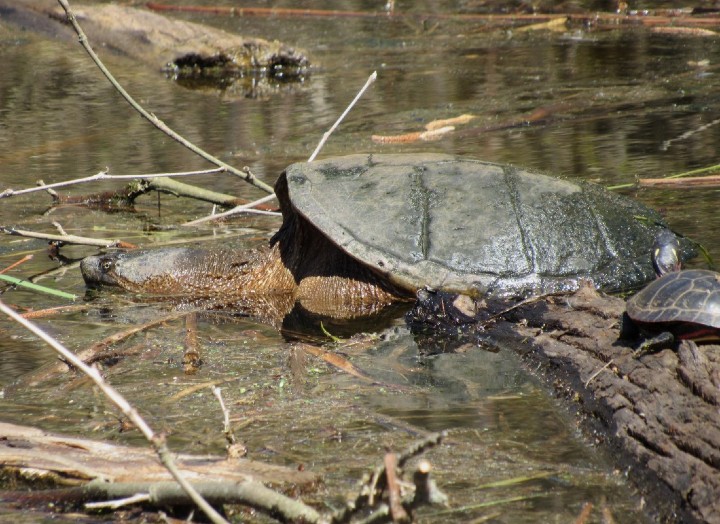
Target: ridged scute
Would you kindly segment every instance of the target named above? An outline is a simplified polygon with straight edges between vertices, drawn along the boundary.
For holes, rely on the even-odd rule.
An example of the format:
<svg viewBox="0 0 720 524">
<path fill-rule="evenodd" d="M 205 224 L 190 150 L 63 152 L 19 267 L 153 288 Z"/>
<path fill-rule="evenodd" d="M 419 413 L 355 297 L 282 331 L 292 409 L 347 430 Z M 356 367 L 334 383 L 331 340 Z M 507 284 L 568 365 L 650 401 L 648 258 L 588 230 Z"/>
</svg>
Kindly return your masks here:
<svg viewBox="0 0 720 524">
<path fill-rule="evenodd" d="M 652 282 L 628 301 L 626 308 L 628 314 L 634 321 L 642 323 L 691 323 L 720 328 L 720 274 L 714 271 L 694 269 L 669 273 Z"/>
</svg>

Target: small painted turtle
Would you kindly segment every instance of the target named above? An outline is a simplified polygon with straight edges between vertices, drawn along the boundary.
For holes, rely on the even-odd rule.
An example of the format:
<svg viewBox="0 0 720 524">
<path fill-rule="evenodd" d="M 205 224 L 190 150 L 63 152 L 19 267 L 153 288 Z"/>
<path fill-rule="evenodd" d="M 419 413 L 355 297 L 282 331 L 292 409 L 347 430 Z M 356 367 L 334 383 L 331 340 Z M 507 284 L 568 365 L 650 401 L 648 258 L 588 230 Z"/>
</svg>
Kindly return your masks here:
<svg viewBox="0 0 720 524">
<path fill-rule="evenodd" d="M 677 339 L 686 339 L 701 342 L 714 342 L 720 340 L 720 273 L 708 270 L 691 269 L 667 273 L 650 284 L 628 301 L 626 307 L 627 316 L 644 332 L 650 334 L 670 333 Z"/>
<path fill-rule="evenodd" d="M 693 340 L 697 342 L 714 342 L 720 340 L 720 273 L 702 269 L 681 270 L 680 244 L 678 238 L 668 230 L 663 230 L 657 234 L 653 248 L 652 259 L 654 267 L 659 278 L 628 300 L 626 306 L 626 314 L 623 320 L 622 336 L 637 335 L 637 329 L 652 337 L 641 345 L 640 349 L 667 347 L 677 339 Z"/>
</svg>

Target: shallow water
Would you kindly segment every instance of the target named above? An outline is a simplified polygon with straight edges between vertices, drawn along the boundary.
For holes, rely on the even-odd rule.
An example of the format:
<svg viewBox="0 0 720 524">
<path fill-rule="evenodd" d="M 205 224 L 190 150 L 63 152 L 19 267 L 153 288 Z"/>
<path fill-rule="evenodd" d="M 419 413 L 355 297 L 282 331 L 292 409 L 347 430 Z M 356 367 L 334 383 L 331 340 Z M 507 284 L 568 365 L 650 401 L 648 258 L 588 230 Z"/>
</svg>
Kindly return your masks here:
<svg viewBox="0 0 720 524">
<path fill-rule="evenodd" d="M 578 26 L 559 32 L 489 29 L 475 22 L 436 20 L 241 18 L 177 14 L 247 35 L 278 38 L 306 50 L 316 66 L 305 81 L 261 93 L 184 89 L 159 72 L 98 50 L 121 82 L 141 103 L 190 140 L 236 166 L 247 166 L 270 184 L 288 163 L 305 159 L 373 70 L 379 78 L 327 143 L 320 157 L 359 152 L 446 151 L 613 186 L 717 164 L 719 103 L 715 85 L 720 52 L 715 38 L 659 35 L 642 28 L 588 31 Z M 341 372 L 288 343 L 271 327 L 217 313 L 200 319 L 198 329 L 204 364 L 196 375 L 183 374 L 184 323 L 179 319 L 132 338 L 120 348 L 136 348 L 137 354 L 106 370 L 109 380 L 133 401 L 157 429 L 172 430 L 171 445 L 195 452 L 222 452 L 221 417 L 207 388 L 183 395 L 192 385 L 220 380 L 240 436 L 254 458 L 311 469 L 324 475 L 335 494 L 350 489 L 361 473 L 378 462 L 386 445 L 398 450 L 425 431 L 452 430 L 447 445 L 429 453 L 439 484 L 450 496 L 453 509 L 495 501 L 496 505 L 440 516 L 437 509 L 427 510 L 427 520 L 469 520 L 493 515 L 496 522 L 569 522 L 587 502 L 608 507 L 622 522 L 643 522 L 640 499 L 599 449 L 579 433 L 563 408 L 506 348 L 497 353 L 469 347 L 457 353 L 427 356 L 397 319 L 381 338 L 341 346 L 342 354 L 376 381 L 370 384 Z M 109 166 L 112 174 L 138 174 L 208 167 L 133 113 L 100 75 L 79 46 L 0 26 L 0 53 L 4 66 L 0 81 L 0 189 L 29 187 L 42 178 L 46 183 L 91 175 Z M 48 196 L 38 193 L 1 201 L 0 224 L 53 233 L 55 220 L 70 234 L 121 239 L 146 246 L 197 240 L 241 246 L 258 245 L 278 226 L 277 218 L 246 217 L 225 225 L 186 230 L 149 231 L 147 225 L 171 225 L 210 213 L 210 205 L 164 195 L 140 198 L 136 213 L 106 213 L 69 205 L 51 210 Z M 124 442 L 141 443 L 136 433 L 119 433 L 114 413 L 84 381 L 63 376 L 34 386 L 11 386 L 55 358 L 43 344 L 9 321 L 0 321 L 0 385 L 6 386 L 0 404 L 3 420 Z M 132 304 L 121 295 L 101 293 L 82 311 L 55 314 L 37 322 L 72 349 L 79 350 L 108 335 L 165 313 L 161 307 Z M 626 190 L 627 194 L 663 211 L 671 225 L 719 256 L 720 244 L 716 189 Z M 53 271 L 60 265 L 46 257 L 44 241 L 0 236 L 0 268 L 30 252 L 34 258 L 8 274 L 24 278 Z M 465 114 L 477 116 L 438 141 L 395 145 L 374 144 L 370 135 L 396 135 L 421 130 L 426 122 Z M 66 305 L 62 299 L 9 288 L 2 299 L 21 309 Z M 82 296 L 85 290 L 77 267 L 47 275 L 40 283 Z M 250 199 L 260 194 L 229 175 L 189 181 Z M 456 2 L 416 2 L 413 12 L 448 12 L 459 7 Z M 348 1 L 307 6 L 366 11 L 377 3 Z M 118 183 L 102 182 L 60 191 L 76 195 L 118 187 Z M 61 252 L 75 260 L 96 252 L 93 248 L 67 246 Z M 530 477 L 509 487 L 482 487 L 492 481 Z M 507 125 L 527 119 L 540 108 L 546 118 L 523 125 Z"/>
</svg>

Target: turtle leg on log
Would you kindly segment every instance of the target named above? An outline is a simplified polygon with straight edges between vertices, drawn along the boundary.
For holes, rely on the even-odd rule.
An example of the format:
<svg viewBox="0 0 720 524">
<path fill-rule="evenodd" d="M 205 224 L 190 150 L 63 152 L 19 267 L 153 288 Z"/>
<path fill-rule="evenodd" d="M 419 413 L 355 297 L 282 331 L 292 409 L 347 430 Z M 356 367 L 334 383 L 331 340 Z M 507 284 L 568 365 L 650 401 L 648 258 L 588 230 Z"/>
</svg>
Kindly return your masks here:
<svg viewBox="0 0 720 524">
<path fill-rule="evenodd" d="M 635 357 L 631 341 L 619 340 L 619 327 L 625 304 L 624 300 L 599 294 L 588 286 L 571 295 L 550 297 L 514 308 L 504 315 L 504 319 L 484 327 L 487 334 L 520 352 L 530 368 L 539 371 L 557 394 L 565 398 L 595 442 L 614 448 L 618 467 L 627 468 L 630 477 L 648 502 L 648 511 L 661 522 L 720 522 L 720 346 L 709 345 L 697 346 L 692 342 L 682 341 L 677 351 L 667 350 Z"/>
</svg>

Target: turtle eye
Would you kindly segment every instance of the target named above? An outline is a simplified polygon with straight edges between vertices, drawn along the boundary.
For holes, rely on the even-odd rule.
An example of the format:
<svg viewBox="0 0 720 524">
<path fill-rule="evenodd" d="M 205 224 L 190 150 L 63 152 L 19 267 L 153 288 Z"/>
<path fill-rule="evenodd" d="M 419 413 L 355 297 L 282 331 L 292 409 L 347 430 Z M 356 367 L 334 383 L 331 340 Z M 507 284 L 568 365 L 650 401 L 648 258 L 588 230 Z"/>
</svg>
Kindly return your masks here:
<svg viewBox="0 0 720 524">
<path fill-rule="evenodd" d="M 104 260 L 100 263 L 101 269 L 105 272 L 107 272 L 113 268 L 114 264 L 112 260 Z"/>
</svg>

